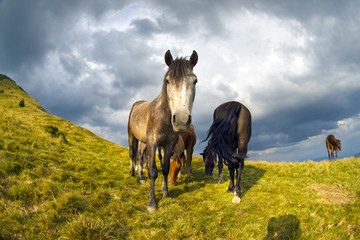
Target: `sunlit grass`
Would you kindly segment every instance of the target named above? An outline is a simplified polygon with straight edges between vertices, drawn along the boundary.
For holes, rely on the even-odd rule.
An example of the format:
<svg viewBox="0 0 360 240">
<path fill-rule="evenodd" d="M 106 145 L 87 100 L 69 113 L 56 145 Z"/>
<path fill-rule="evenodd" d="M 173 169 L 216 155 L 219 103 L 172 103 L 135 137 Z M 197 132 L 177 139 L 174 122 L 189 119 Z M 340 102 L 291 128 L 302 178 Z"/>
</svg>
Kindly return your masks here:
<svg viewBox="0 0 360 240">
<path fill-rule="evenodd" d="M 89 131 L 61 118 L 49 114 L 35 101 L 13 83 L 0 77 L 0 239 L 360 239 L 360 159 L 344 159 L 332 162 L 284 163 L 246 162 L 241 184 L 242 189 L 241 204 L 231 204 L 232 194 L 226 192 L 229 181 L 228 171 L 224 168 L 224 182 L 218 185 L 216 174 L 210 177 L 204 175 L 204 165 L 200 158 L 193 158 L 192 184 L 186 184 L 184 179 L 177 184 L 169 186 L 170 198 L 163 198 L 161 190 L 162 174 L 158 177 L 155 188 L 158 211 L 150 215 L 146 209 L 149 187 L 149 181 L 145 170 L 146 185 L 139 185 L 139 178 L 130 178 L 128 149 L 102 139 Z M 54 126 L 65 135 L 66 142 L 45 130 L 47 126 Z M 25 107 L 19 107 L 19 101 L 24 99 Z"/>
</svg>

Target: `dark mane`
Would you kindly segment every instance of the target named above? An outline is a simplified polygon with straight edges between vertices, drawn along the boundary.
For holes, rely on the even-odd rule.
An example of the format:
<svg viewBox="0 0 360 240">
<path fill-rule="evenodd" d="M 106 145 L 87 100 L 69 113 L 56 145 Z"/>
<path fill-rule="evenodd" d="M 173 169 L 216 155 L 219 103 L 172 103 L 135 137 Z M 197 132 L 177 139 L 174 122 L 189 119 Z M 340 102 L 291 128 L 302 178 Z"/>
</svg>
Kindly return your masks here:
<svg viewBox="0 0 360 240">
<path fill-rule="evenodd" d="M 187 73 L 187 69 L 192 68 L 190 61 L 185 58 L 176 58 L 171 64 L 168 69 L 168 70 L 165 75 L 165 79 L 167 75 L 168 76 L 172 79 L 179 80 L 183 78 Z"/>
<path fill-rule="evenodd" d="M 213 149 L 217 155 L 223 158 L 228 161 L 232 161 L 234 150 L 233 152 L 234 145 L 237 141 L 238 137 L 236 133 L 237 125 L 237 120 L 241 110 L 241 104 L 236 102 L 232 102 L 222 108 L 217 108 L 214 113 L 214 121 L 209 130 L 205 142 L 210 136 L 209 144 Z M 209 152 L 209 149 L 204 150 Z"/>
</svg>

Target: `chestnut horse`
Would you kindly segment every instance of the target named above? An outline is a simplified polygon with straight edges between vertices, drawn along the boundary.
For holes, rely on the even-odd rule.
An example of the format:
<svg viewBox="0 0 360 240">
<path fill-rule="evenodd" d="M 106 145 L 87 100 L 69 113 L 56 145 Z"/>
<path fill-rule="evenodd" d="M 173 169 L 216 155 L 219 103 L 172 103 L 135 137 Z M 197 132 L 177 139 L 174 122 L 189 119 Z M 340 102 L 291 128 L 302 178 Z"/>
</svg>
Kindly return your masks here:
<svg viewBox="0 0 360 240">
<path fill-rule="evenodd" d="M 214 112 L 213 118 L 213 122 L 208 132 L 208 135 L 204 142 L 210 137 L 208 144 L 203 153 L 202 153 L 205 164 L 205 174 L 211 175 L 218 157 L 219 159 L 218 165 L 219 171 L 218 183 L 222 183 L 222 175 L 223 161 L 228 167 L 230 174 L 230 181 L 228 189 L 228 192 L 234 192 L 234 197 L 232 201 L 234 203 L 238 203 L 242 200 L 240 198 L 241 190 L 240 183 L 241 179 L 241 175 L 244 168 L 244 162 L 247 152 L 247 145 L 251 136 L 251 115 L 249 110 L 245 106 L 240 103 L 235 101 L 231 101 L 223 104 L 217 107 Z M 234 184 L 234 174 L 235 170 L 237 177 L 235 186 Z"/>
<path fill-rule="evenodd" d="M 173 150 L 173 153 L 170 159 L 169 179 L 169 183 L 173 185 L 176 181 L 177 176 L 181 167 L 181 159 L 183 158 L 184 154 L 185 147 L 184 142 L 181 136 L 179 134 L 178 140 Z"/>
<path fill-rule="evenodd" d="M 196 142 L 196 135 L 193 124 L 191 124 L 190 128 L 184 133 L 180 133 L 179 138 L 181 138 L 184 143 L 184 147 L 186 151 L 186 156 L 185 158 L 184 149 L 183 151 L 179 157 L 175 156 L 174 155 L 173 161 L 170 162 L 170 166 L 169 181 L 172 184 L 176 182 L 177 176 L 179 172 L 179 178 L 181 179 L 183 173 L 185 173 L 185 167 L 186 165 L 187 173 L 187 182 L 190 183 L 191 181 L 191 169 L 192 155 L 194 150 L 194 146 Z M 181 164 L 181 159 L 183 159 L 183 164 Z"/>
<path fill-rule="evenodd" d="M 164 159 L 162 165 L 163 180 L 162 187 L 163 197 L 168 197 L 168 177 L 171 154 L 178 138 L 179 132 L 186 132 L 190 126 L 191 122 L 191 112 L 195 95 L 195 85 L 197 81 L 197 77 L 193 72 L 193 67 L 197 64 L 198 58 L 196 51 L 193 52 L 189 60 L 182 58 L 176 58 L 174 61 L 169 49 L 165 54 L 164 58 L 167 65 L 169 67 L 164 77 L 161 93 L 152 101 L 136 101 L 133 105 L 129 115 L 128 129 L 129 154 L 133 167 L 133 162 L 136 161 L 139 141 L 146 143 L 146 158 L 149 164 L 149 169 L 148 174 L 150 182 L 150 188 L 147 207 L 148 211 L 152 212 L 156 211 L 157 207 L 154 188 L 158 174 L 158 170 L 156 166 L 155 155 L 157 148 L 164 152 Z"/>
<path fill-rule="evenodd" d="M 328 135 L 326 139 L 326 146 L 328 153 L 329 159 L 330 161 L 330 156 L 333 161 L 334 157 L 334 150 L 336 153 L 336 160 L 337 158 L 337 154 L 338 148 L 341 152 L 341 140 L 336 139 L 333 135 Z"/>
</svg>

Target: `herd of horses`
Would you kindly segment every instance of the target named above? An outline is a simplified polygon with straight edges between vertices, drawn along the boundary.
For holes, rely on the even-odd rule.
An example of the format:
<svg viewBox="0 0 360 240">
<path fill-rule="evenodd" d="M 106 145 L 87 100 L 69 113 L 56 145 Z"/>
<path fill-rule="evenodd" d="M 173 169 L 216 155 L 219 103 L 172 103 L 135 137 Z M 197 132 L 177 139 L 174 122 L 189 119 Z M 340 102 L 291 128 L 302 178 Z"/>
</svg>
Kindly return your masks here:
<svg viewBox="0 0 360 240">
<path fill-rule="evenodd" d="M 130 174 L 134 177 L 136 168 L 138 172 L 140 183 L 144 185 L 143 165 L 146 163 L 150 185 L 147 208 L 149 212 L 154 212 L 157 208 L 154 188 L 158 173 L 156 165 L 156 155 L 157 151 L 163 175 L 162 187 L 163 197 L 168 197 L 168 178 L 170 184 L 174 184 L 185 172 L 186 165 L 187 182 L 191 182 L 191 163 L 196 137 L 191 115 L 192 108 L 195 96 L 195 89 L 198 77 L 192 71 L 198 61 L 198 56 L 195 49 L 189 59 L 179 58 L 173 59 L 169 49 L 165 54 L 164 58 L 168 68 L 163 80 L 162 91 L 153 101 L 138 101 L 134 103 L 129 114 L 128 127 L 129 154 L 131 162 Z M 211 175 L 216 164 L 219 170 L 218 183 L 222 183 L 222 173 L 223 163 L 227 166 L 230 173 L 230 180 L 228 191 L 234 193 L 232 203 L 239 203 L 241 192 L 240 182 L 242 172 L 244 168 L 244 160 L 247 154 L 247 146 L 251 136 L 251 113 L 242 103 L 231 101 L 222 104 L 215 109 L 212 124 L 204 141 L 209 141 L 202 154 L 205 165 L 205 174 Z M 341 142 L 332 135 L 328 135 L 326 141 L 329 157 L 334 158 L 334 150 L 337 158 L 337 149 L 341 149 Z"/>
</svg>

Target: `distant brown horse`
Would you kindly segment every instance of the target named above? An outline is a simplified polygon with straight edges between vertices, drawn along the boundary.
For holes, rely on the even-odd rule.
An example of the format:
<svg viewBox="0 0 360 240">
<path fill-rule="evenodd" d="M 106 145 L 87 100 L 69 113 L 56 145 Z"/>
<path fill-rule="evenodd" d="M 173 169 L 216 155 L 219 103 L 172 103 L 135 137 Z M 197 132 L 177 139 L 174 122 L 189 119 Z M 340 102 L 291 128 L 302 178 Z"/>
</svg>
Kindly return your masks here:
<svg viewBox="0 0 360 240">
<path fill-rule="evenodd" d="M 247 146 L 251 136 L 251 115 L 249 110 L 245 106 L 240 103 L 235 101 L 231 101 L 223 104 L 217 107 L 214 112 L 213 118 L 213 122 L 208 132 L 208 135 L 204 142 L 210 137 L 210 139 L 207 146 L 202 154 L 205 164 L 205 174 L 211 175 L 218 158 L 219 158 L 218 166 L 219 170 L 219 174 L 218 183 L 221 183 L 222 179 L 223 160 L 228 167 L 230 174 L 230 181 L 228 189 L 228 192 L 234 192 L 234 197 L 232 201 L 234 203 L 239 203 L 240 201 L 241 188 L 240 187 L 241 175 L 244 168 L 244 162 L 247 152 Z M 234 183 L 235 170 L 236 172 L 236 186 Z"/>
<path fill-rule="evenodd" d="M 196 135 L 195 130 L 193 124 L 191 124 L 190 128 L 184 133 L 180 133 L 179 137 L 183 140 L 184 144 L 184 147 L 186 151 L 186 158 L 184 152 L 181 153 L 180 158 L 175 158 L 178 160 L 176 161 L 171 161 L 170 164 L 169 182 L 171 183 L 175 183 L 178 174 L 179 172 L 179 178 L 181 179 L 182 174 L 185 173 L 185 167 L 186 165 L 187 173 L 187 182 L 190 183 L 191 181 L 191 169 L 192 155 L 194 150 L 194 146 L 196 142 Z M 181 159 L 183 159 L 183 164 L 181 164 Z"/>
<path fill-rule="evenodd" d="M 138 150 L 138 141 L 146 143 L 146 158 L 149 164 L 149 169 L 148 174 L 150 182 L 150 188 L 147 207 L 149 212 L 154 212 L 157 208 L 155 193 L 155 181 L 158 175 L 158 171 L 155 160 L 155 155 L 158 148 L 165 153 L 162 165 L 163 180 L 162 187 L 163 197 L 168 197 L 168 176 L 170 164 L 170 158 L 180 132 L 186 132 L 190 126 L 191 122 L 191 114 L 193 103 L 195 96 L 195 85 L 197 81 L 197 77 L 193 72 L 193 67 L 197 64 L 198 58 L 196 51 L 193 52 L 189 60 L 184 58 L 177 58 L 174 60 L 169 50 L 164 54 L 165 62 L 169 68 L 164 77 L 161 93 L 152 101 L 136 101 L 133 105 L 129 115 L 128 129 L 129 154 L 133 167 L 133 162 L 136 161 Z M 130 175 L 134 176 L 133 170 Z"/>
<path fill-rule="evenodd" d="M 328 152 L 329 160 L 332 159 L 333 161 L 334 157 L 334 150 L 336 154 L 336 160 L 337 158 L 337 154 L 338 148 L 341 152 L 341 140 L 336 139 L 333 135 L 328 135 L 326 139 L 326 147 Z"/>
</svg>

